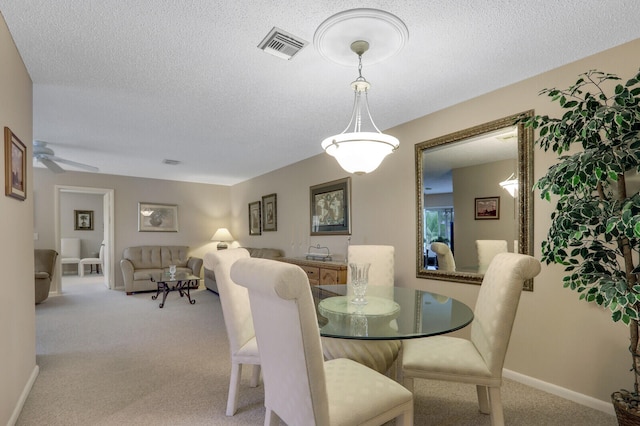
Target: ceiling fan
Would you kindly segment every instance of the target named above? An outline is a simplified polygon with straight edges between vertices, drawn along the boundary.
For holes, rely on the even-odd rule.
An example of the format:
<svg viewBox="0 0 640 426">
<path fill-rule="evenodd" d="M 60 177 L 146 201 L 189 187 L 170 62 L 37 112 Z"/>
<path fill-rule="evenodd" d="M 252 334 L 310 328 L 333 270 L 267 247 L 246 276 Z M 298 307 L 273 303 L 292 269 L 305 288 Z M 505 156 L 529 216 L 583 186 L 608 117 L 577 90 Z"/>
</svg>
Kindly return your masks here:
<svg viewBox="0 0 640 426">
<path fill-rule="evenodd" d="M 41 163 L 54 173 L 62 173 L 66 171 L 56 163 L 61 163 L 89 171 L 96 172 L 100 170 L 96 167 L 64 159 L 56 156 L 53 150 L 47 146 L 47 142 L 37 140 L 33 140 L 33 156 L 37 161 Z"/>
</svg>

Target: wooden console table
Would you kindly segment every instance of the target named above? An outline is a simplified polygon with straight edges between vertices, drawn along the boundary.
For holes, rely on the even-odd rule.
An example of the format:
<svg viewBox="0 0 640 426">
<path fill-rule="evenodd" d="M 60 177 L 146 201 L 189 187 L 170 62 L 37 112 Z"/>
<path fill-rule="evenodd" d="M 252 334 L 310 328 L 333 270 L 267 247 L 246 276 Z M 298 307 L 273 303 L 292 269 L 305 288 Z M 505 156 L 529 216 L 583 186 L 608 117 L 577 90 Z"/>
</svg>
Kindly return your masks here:
<svg viewBox="0 0 640 426">
<path fill-rule="evenodd" d="M 278 260 L 300 266 L 307 274 L 311 285 L 321 285 L 342 284 L 346 284 L 347 280 L 347 264 L 342 262 L 330 261 L 309 260 L 304 258 L 291 258 L 283 257 L 276 260 Z"/>
</svg>

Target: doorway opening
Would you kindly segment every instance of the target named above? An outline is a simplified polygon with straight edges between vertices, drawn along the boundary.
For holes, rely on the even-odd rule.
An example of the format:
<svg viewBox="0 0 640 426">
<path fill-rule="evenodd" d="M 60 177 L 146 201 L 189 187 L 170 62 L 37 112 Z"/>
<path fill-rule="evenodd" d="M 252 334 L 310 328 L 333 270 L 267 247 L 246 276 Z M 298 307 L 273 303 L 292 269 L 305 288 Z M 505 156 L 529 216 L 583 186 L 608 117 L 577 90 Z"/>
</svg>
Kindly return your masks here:
<svg viewBox="0 0 640 426">
<path fill-rule="evenodd" d="M 114 240 L 114 189 L 55 185 L 54 192 L 55 238 L 57 251 L 61 254 L 61 223 L 60 200 L 62 194 L 66 193 L 102 195 L 102 205 L 104 225 L 103 234 L 104 245 L 103 264 L 102 268 L 104 285 L 109 289 L 115 289 Z M 54 283 L 52 283 L 52 293 L 59 294 L 63 293 L 62 284 L 62 265 L 58 264 L 56 268 Z"/>
</svg>

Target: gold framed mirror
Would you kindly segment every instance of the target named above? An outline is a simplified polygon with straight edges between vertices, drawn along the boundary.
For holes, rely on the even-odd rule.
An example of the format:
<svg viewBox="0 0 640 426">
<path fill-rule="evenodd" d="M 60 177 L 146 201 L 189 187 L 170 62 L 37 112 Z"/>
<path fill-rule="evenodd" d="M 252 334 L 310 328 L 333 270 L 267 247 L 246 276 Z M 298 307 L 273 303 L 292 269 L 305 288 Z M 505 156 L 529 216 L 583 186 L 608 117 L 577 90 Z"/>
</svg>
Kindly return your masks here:
<svg viewBox="0 0 640 426">
<path fill-rule="evenodd" d="M 484 269 L 483 242 L 489 240 L 486 244 L 499 246 L 498 251 L 513 251 L 532 255 L 533 217 L 532 188 L 534 131 L 519 123 L 519 119 L 533 116 L 533 109 L 447 135 L 415 144 L 416 203 L 417 224 L 416 237 L 416 277 L 481 285 Z M 533 283 L 531 279 L 525 283 L 524 290 L 533 291 Z"/>
</svg>

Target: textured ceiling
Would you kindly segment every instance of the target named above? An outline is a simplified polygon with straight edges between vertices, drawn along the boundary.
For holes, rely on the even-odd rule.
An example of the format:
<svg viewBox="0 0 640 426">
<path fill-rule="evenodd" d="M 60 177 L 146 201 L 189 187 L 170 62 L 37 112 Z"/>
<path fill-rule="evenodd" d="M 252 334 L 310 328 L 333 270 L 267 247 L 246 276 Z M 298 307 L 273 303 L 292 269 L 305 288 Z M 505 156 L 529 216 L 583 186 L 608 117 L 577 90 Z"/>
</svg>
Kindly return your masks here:
<svg viewBox="0 0 640 426">
<path fill-rule="evenodd" d="M 313 47 L 313 33 L 325 19 L 343 10 L 365 7 L 387 10 L 406 22 L 410 35 L 405 48 L 390 60 L 367 67 L 365 53 L 363 74 L 371 83 L 370 106 L 378 128 L 385 129 L 640 37 L 640 4 L 637 0 L 489 1 L 455 0 L 375 1 L 295 0 L 289 2 L 220 0 L 171 1 L 167 0 L 0 0 L 0 8 L 34 83 L 34 138 L 46 141 L 59 157 L 100 167 L 100 173 L 230 185 L 321 153 L 320 140 L 345 128 L 351 110 L 352 94 L 349 84 L 357 75 L 356 56 L 353 67 L 340 66 L 323 58 Z M 274 25 L 310 43 L 289 62 L 258 50 L 257 46 Z M 180 160 L 179 166 L 162 165 L 162 159 Z"/>
</svg>

